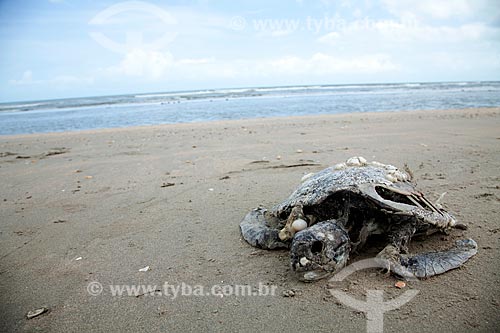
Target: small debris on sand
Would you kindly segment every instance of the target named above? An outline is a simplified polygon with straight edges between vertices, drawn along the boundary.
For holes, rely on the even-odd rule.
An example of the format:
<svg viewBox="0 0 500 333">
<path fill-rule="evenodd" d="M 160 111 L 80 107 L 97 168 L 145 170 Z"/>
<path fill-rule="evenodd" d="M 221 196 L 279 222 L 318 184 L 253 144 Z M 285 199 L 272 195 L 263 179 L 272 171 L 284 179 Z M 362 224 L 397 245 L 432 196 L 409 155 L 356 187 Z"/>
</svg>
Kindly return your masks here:
<svg viewBox="0 0 500 333">
<path fill-rule="evenodd" d="M 402 289 L 406 287 L 406 283 L 403 281 L 397 281 L 394 286 L 399 289 Z"/>
<path fill-rule="evenodd" d="M 175 186 L 175 183 L 166 182 L 162 182 L 164 183 L 160 186 L 163 188 L 173 186 Z"/>
<path fill-rule="evenodd" d="M 59 148 L 53 148 L 49 150 L 49 151 L 42 154 L 42 158 L 66 153 L 70 151 L 68 150 L 70 149 L 63 147 Z"/>
<path fill-rule="evenodd" d="M 10 156 L 17 155 L 17 153 L 7 152 L 0 152 L 0 157 L 6 157 Z"/>
<path fill-rule="evenodd" d="M 27 315 L 27 319 L 31 319 L 41 315 L 48 312 L 49 309 L 45 307 L 42 307 L 28 312 Z"/>
<path fill-rule="evenodd" d="M 70 151 L 68 148 L 63 147 L 61 148 L 53 148 L 46 152 L 40 153 L 42 154 L 32 155 L 20 155 L 16 156 L 16 159 L 25 159 L 36 158 L 41 159 L 52 156 L 66 153 Z"/>
</svg>

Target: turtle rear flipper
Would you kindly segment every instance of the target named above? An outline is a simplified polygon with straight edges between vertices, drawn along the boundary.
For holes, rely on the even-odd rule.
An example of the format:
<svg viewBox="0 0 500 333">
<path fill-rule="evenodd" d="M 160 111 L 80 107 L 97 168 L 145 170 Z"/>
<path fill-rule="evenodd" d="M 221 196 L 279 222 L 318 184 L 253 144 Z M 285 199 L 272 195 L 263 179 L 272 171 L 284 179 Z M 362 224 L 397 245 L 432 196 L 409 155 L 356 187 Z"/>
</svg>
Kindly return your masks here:
<svg viewBox="0 0 500 333">
<path fill-rule="evenodd" d="M 266 249 L 289 248 L 289 243 L 282 242 L 279 236 L 280 229 L 278 228 L 279 220 L 269 214 L 267 210 L 263 208 L 258 208 L 249 212 L 243 219 L 240 224 L 241 233 L 244 239 L 251 245 L 258 248 Z"/>
<path fill-rule="evenodd" d="M 450 270 L 455 269 L 461 266 L 469 259 L 477 253 L 477 243 L 471 239 L 465 239 L 461 240 L 457 240 L 454 247 L 445 251 L 421 253 L 411 256 L 407 255 L 403 255 L 387 249 L 395 250 L 394 246 L 389 246 L 379 254 L 379 258 L 386 259 L 391 272 L 402 277 L 407 278 L 417 277 L 418 278 L 426 278 L 444 273 Z"/>
</svg>

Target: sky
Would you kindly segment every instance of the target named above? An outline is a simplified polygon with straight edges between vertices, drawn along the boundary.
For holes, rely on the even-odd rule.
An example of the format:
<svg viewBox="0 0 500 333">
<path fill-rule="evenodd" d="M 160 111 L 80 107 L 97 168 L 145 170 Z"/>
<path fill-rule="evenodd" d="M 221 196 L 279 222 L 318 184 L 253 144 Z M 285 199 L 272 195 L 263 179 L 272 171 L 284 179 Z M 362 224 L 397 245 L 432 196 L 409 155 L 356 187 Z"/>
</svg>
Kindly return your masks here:
<svg viewBox="0 0 500 333">
<path fill-rule="evenodd" d="M 322 84 L 500 80 L 500 0 L 363 0 L 359 1 L 331 0 L 264 0 L 242 1 L 226 0 L 124 1 L 54 0 L 0 0 L 0 102 L 152 92 L 238 87 Z"/>
</svg>

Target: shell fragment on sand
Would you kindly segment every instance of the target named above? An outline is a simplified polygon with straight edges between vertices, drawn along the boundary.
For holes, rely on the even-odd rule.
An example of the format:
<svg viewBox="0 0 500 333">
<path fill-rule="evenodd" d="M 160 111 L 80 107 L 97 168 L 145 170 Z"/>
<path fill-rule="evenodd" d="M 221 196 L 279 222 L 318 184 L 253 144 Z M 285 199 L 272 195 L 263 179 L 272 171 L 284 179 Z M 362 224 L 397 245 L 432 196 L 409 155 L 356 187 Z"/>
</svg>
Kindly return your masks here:
<svg viewBox="0 0 500 333">
<path fill-rule="evenodd" d="M 49 309 L 46 307 L 42 307 L 28 312 L 26 316 L 27 316 L 27 319 L 31 319 L 41 315 L 47 312 L 48 312 Z"/>
</svg>

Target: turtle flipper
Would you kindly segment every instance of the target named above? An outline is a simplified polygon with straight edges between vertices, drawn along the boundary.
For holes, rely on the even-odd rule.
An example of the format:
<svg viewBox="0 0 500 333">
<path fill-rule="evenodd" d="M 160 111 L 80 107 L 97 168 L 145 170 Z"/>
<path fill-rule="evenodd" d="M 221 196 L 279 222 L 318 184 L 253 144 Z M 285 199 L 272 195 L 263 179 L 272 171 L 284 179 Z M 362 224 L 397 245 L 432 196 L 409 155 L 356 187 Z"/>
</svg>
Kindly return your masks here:
<svg viewBox="0 0 500 333">
<path fill-rule="evenodd" d="M 449 250 L 436 252 L 430 252 L 418 254 L 412 256 L 408 255 L 401 255 L 394 246 L 390 245 L 381 252 L 378 257 L 386 261 L 386 265 L 389 270 L 395 274 L 405 278 L 410 278 L 414 277 L 421 278 L 426 278 L 443 273 L 461 266 L 469 259 L 477 253 L 477 243 L 471 239 L 457 240 L 455 246 Z"/>
<path fill-rule="evenodd" d="M 251 245 L 258 248 L 268 249 L 287 248 L 289 247 L 289 243 L 282 242 L 278 235 L 280 230 L 278 227 L 279 220 L 268 213 L 266 209 L 262 208 L 257 208 L 248 213 L 240 223 L 240 228 L 243 238 Z"/>
</svg>

